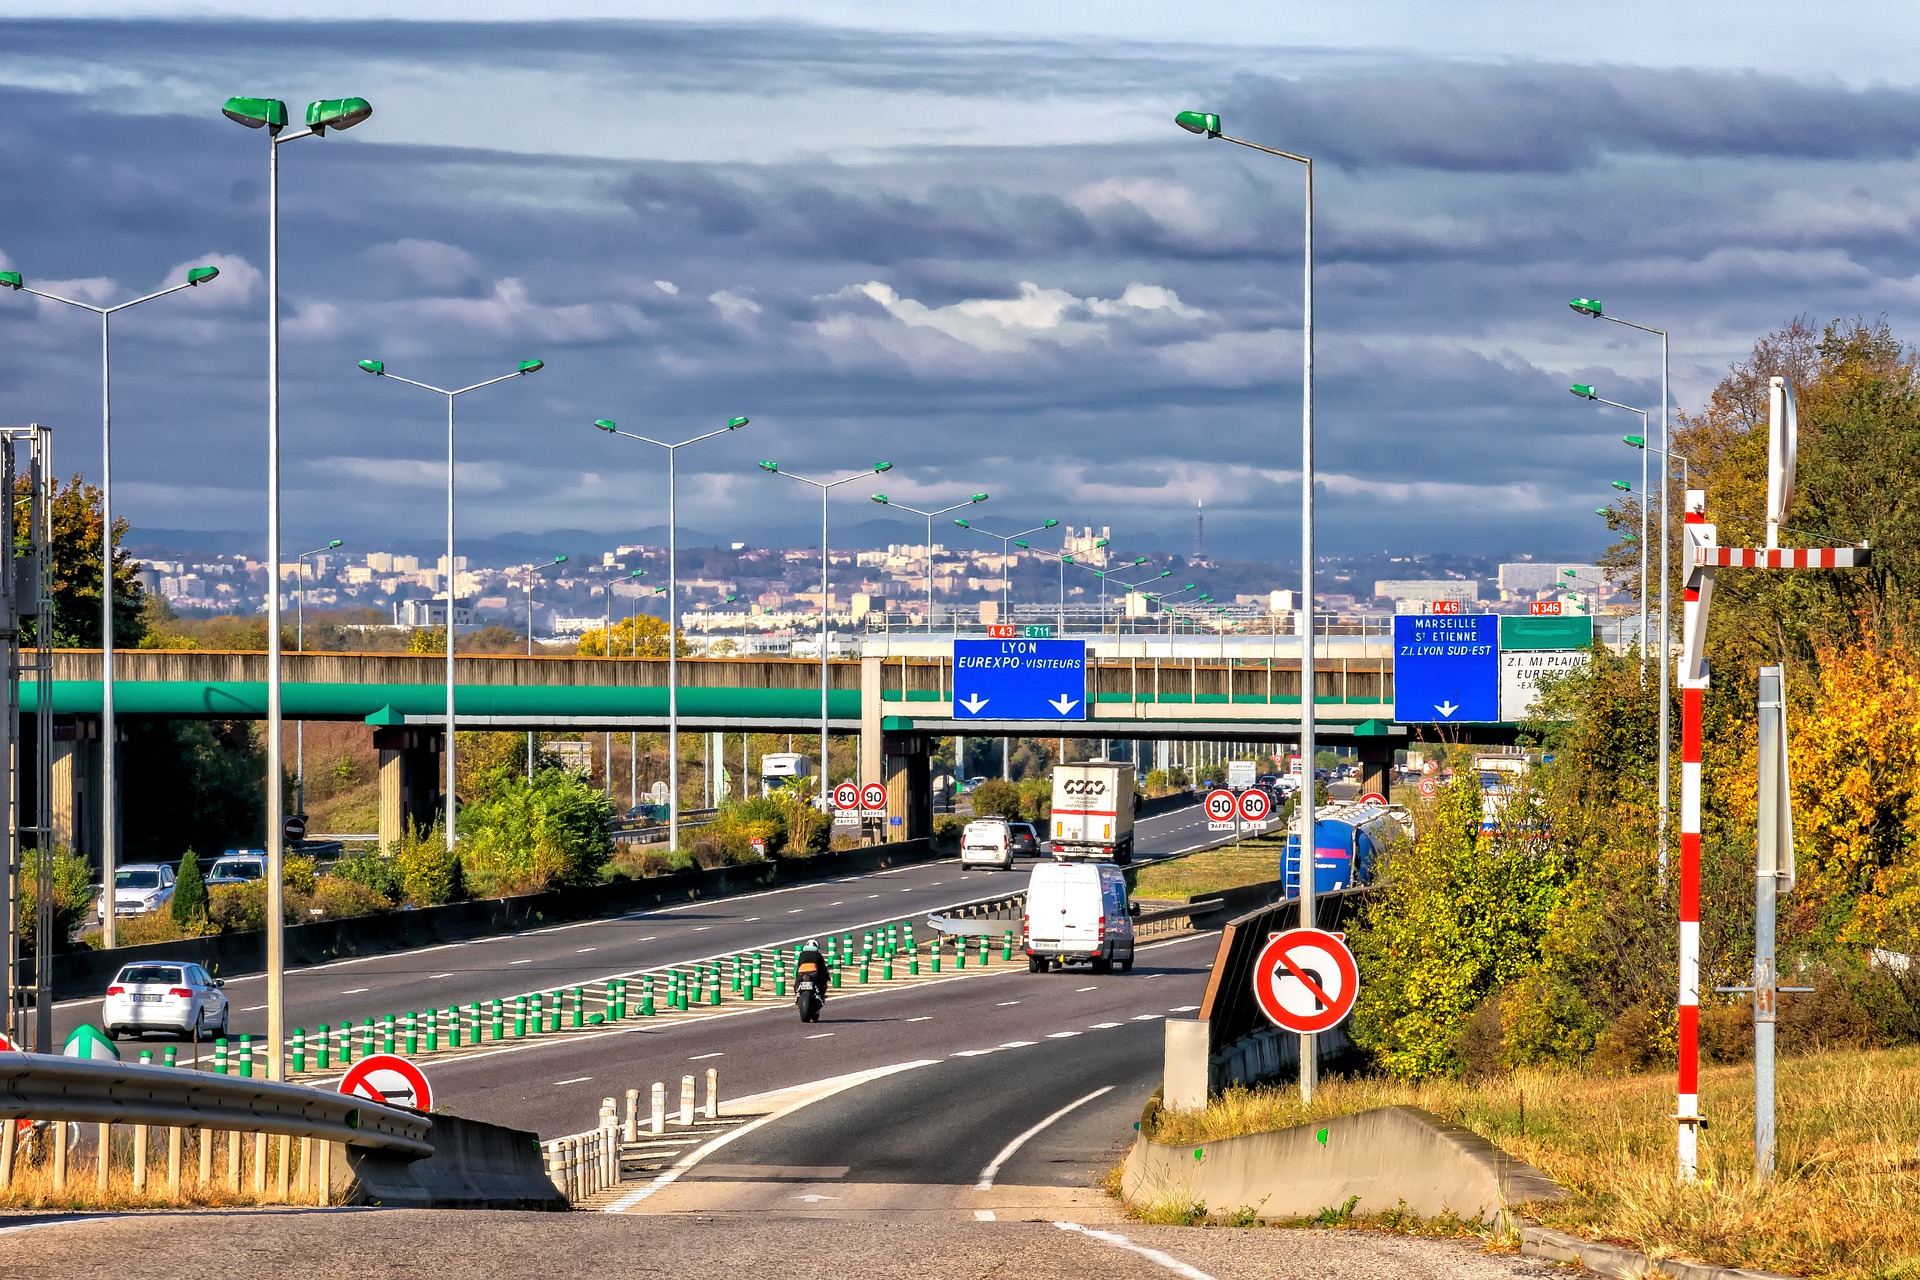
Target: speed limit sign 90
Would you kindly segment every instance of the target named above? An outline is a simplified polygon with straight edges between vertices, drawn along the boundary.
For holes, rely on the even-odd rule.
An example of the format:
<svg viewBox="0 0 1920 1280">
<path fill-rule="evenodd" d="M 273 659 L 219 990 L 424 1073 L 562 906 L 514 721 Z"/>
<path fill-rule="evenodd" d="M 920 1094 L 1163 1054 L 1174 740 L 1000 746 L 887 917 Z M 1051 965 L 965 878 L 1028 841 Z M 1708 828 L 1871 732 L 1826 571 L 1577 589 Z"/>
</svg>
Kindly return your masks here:
<svg viewBox="0 0 1920 1280">
<path fill-rule="evenodd" d="M 887 789 L 882 783 L 870 782 L 863 785 L 860 790 L 860 802 L 863 813 L 869 816 L 884 816 L 887 810 L 888 794 Z"/>
<path fill-rule="evenodd" d="M 1237 802 L 1233 791 L 1222 788 L 1212 790 L 1207 793 L 1204 803 L 1206 812 L 1209 819 L 1216 822 L 1232 822 L 1237 814 Z"/>
</svg>

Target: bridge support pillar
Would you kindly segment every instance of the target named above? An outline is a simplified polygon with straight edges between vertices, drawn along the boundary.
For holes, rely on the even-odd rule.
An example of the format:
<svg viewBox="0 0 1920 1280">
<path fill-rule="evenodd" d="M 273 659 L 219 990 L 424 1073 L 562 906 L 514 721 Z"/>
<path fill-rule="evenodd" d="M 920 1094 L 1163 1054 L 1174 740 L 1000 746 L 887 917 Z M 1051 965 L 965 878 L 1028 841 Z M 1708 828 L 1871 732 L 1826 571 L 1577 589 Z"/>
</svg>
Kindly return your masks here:
<svg viewBox="0 0 1920 1280">
<path fill-rule="evenodd" d="M 378 836 L 384 850 L 402 837 L 409 822 L 423 829 L 431 825 L 440 810 L 443 733 L 434 730 L 402 727 L 376 727 L 373 739 L 379 754 Z"/>
<path fill-rule="evenodd" d="M 884 840 L 908 840 L 932 837 L 931 737 L 920 733 L 888 733 L 882 735 L 884 776 L 888 791 L 888 817 Z"/>
<path fill-rule="evenodd" d="M 1362 793 L 1377 793 L 1391 801 L 1391 780 L 1395 748 L 1391 741 L 1363 742 L 1358 748 L 1360 768 Z"/>
<path fill-rule="evenodd" d="M 101 822 L 102 760 L 99 719 L 92 717 L 62 717 L 54 726 L 50 760 L 51 772 L 51 819 L 54 841 L 88 860 L 97 869 L 103 856 Z"/>
</svg>

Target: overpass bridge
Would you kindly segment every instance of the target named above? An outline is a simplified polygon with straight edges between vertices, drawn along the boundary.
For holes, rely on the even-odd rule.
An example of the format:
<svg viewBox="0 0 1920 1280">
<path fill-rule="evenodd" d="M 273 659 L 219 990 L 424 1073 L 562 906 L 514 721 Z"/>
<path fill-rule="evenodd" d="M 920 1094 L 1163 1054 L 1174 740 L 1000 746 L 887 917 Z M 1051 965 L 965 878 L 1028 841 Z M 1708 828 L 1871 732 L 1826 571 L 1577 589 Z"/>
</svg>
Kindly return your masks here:
<svg viewBox="0 0 1920 1280">
<path fill-rule="evenodd" d="M 937 737 L 1037 736 L 1084 739 L 1298 741 L 1302 681 L 1297 657 L 1113 654 L 1089 657 L 1087 720 L 1064 723 L 953 718 L 951 654 L 921 651 L 828 661 L 829 730 L 860 736 L 861 776 L 888 780 L 891 820 L 903 836 L 931 833 L 930 743 Z M 395 838 L 409 818 L 426 821 L 440 805 L 438 761 L 445 710 L 444 657 L 432 654 L 296 653 L 283 655 L 283 711 L 288 720 L 359 721 L 373 727 L 380 758 L 382 840 Z M 667 660 L 663 657 L 456 656 L 456 714 L 462 729 L 565 732 L 660 731 L 667 727 Z M 680 658 L 680 725 L 691 731 L 817 733 L 820 720 L 819 662 L 810 659 L 775 657 Z M 193 650 L 123 650 L 116 654 L 116 714 L 121 717 L 247 719 L 265 716 L 267 667 L 264 653 Z M 55 652 L 51 679 L 55 826 L 83 853 L 98 845 L 99 721 L 102 697 L 98 650 Z M 1330 647 L 1317 661 L 1316 733 L 1321 742 L 1357 746 L 1373 789 L 1385 790 L 1394 748 L 1408 742 L 1410 728 L 1393 723 L 1391 653 Z M 35 680 L 22 681 L 22 714 L 37 709 L 41 690 Z"/>
</svg>

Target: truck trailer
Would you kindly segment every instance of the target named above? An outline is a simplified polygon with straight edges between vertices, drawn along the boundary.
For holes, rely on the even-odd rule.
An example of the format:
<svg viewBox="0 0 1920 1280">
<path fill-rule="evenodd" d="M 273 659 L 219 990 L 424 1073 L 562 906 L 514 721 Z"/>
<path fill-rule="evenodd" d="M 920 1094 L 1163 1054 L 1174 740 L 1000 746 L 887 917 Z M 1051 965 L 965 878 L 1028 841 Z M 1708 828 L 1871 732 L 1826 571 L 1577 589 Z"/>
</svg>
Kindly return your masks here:
<svg viewBox="0 0 1920 1280">
<path fill-rule="evenodd" d="M 1132 862 L 1134 815 L 1138 800 L 1135 784 L 1135 767 L 1131 762 L 1091 761 L 1054 765 L 1051 810 L 1051 853 L 1060 860 L 1108 860 L 1123 866 Z"/>
</svg>

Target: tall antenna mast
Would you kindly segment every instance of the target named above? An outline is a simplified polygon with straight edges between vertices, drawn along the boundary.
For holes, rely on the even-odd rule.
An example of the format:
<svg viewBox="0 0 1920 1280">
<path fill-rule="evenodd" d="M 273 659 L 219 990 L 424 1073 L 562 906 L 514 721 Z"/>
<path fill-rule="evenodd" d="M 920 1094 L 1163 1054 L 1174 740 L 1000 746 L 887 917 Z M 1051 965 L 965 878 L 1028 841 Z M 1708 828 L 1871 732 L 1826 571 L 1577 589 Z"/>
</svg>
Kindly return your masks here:
<svg viewBox="0 0 1920 1280">
<path fill-rule="evenodd" d="M 1205 557 L 1204 546 L 1204 502 L 1200 499 L 1196 499 L 1196 517 L 1194 555 L 1195 561 L 1203 561 Z"/>
</svg>

